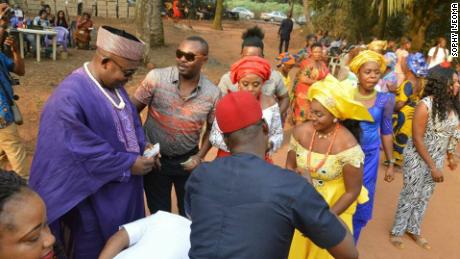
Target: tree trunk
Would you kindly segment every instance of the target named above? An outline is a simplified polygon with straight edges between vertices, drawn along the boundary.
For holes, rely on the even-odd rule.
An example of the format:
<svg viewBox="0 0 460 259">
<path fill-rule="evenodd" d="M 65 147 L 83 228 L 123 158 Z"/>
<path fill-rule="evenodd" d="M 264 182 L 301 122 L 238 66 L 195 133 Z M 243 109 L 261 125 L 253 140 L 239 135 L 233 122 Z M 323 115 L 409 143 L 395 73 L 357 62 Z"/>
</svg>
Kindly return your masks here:
<svg viewBox="0 0 460 259">
<path fill-rule="evenodd" d="M 152 44 L 150 35 L 151 33 L 152 13 L 152 0 L 137 0 L 136 3 L 136 24 L 137 30 L 136 32 L 138 37 L 145 42 L 145 49 L 143 63 L 146 64 L 150 61 L 151 51 Z"/>
<path fill-rule="evenodd" d="M 213 28 L 216 30 L 223 30 L 222 23 L 223 5 L 223 0 L 217 0 L 216 3 L 215 15 L 213 24 Z"/>
<path fill-rule="evenodd" d="M 164 46 L 165 42 L 164 35 L 163 23 L 161 13 L 161 7 L 164 1 L 160 0 L 150 0 L 148 1 L 152 1 L 151 10 L 152 17 L 151 20 L 151 31 L 150 33 L 152 46 L 156 47 L 163 46 Z"/>
<path fill-rule="evenodd" d="M 116 3 L 116 17 L 118 20 L 119 16 L 119 0 L 117 0 Z"/>
<path fill-rule="evenodd" d="M 136 36 L 145 42 L 144 64 L 146 64 L 150 61 L 151 53 L 152 48 L 164 45 L 164 36 L 163 25 L 160 10 L 161 4 L 161 0 L 138 0 L 135 7 L 136 11 L 136 17 L 135 21 L 136 25 Z"/>
<path fill-rule="evenodd" d="M 24 0 L 23 5 L 24 3 L 25 12 L 29 13 L 29 9 L 28 2 L 27 0 Z"/>
<path fill-rule="evenodd" d="M 109 16 L 109 10 L 108 12 L 109 5 L 109 1 L 107 0 L 105 1 L 106 7 L 106 11 L 105 9 L 106 13 L 106 16 L 104 17 L 108 18 Z"/>
<path fill-rule="evenodd" d="M 379 39 L 383 39 L 385 38 L 385 34 L 387 17 L 387 11 L 388 5 L 387 0 L 381 0 L 380 3 L 379 12 L 378 31 L 378 35 Z"/>
<path fill-rule="evenodd" d="M 303 0 L 303 11 L 306 21 L 305 26 L 304 24 L 304 29 L 306 33 L 312 33 L 314 30 L 313 25 L 311 21 L 309 10 L 309 5 L 308 1 L 310 0 Z"/>
<path fill-rule="evenodd" d="M 431 0 L 418 5 L 414 4 L 408 9 L 408 14 L 410 18 L 408 35 L 412 40 L 412 49 L 416 51 L 420 51 L 425 43 L 426 32 L 429 27 L 432 23 L 440 20 L 439 16 L 435 15 L 434 9 L 438 4 L 439 1 Z"/>
<path fill-rule="evenodd" d="M 412 41 L 412 49 L 416 51 L 420 51 L 422 48 L 425 42 L 425 39 L 427 27 L 423 26 L 422 26 L 418 28 L 413 28 L 409 30 L 409 37 L 411 37 Z"/>
<path fill-rule="evenodd" d="M 54 10 L 54 14 L 56 17 L 57 13 L 57 5 L 56 0 L 53 0 Z M 57 17 L 54 18 L 57 19 Z"/>
<path fill-rule="evenodd" d="M 294 0 L 288 0 L 289 8 L 288 7 L 289 12 L 288 10 L 288 16 L 290 13 L 292 18 L 293 16 L 294 4 Z"/>
</svg>

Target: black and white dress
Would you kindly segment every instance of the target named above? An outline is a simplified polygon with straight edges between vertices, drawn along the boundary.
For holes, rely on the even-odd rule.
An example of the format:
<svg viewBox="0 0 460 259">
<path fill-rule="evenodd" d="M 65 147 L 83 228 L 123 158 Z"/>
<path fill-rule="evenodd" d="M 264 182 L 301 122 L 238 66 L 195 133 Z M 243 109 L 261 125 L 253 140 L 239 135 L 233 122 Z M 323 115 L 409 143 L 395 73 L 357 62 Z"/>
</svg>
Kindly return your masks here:
<svg viewBox="0 0 460 259">
<path fill-rule="evenodd" d="M 401 236 L 406 232 L 416 235 L 420 235 L 420 226 L 430 198 L 433 193 L 435 186 L 429 167 L 418 153 L 411 137 L 408 141 L 407 146 L 404 151 L 404 156 L 403 173 L 404 177 L 403 182 L 403 188 L 401 192 L 393 226 L 391 234 L 395 236 Z M 426 97 L 421 100 L 426 106 L 428 111 L 428 119 L 424 136 L 424 144 L 428 152 L 438 169 L 443 169 L 446 153 L 455 152 L 460 133 L 458 129 L 459 123 L 458 115 L 453 112 L 443 121 L 435 120 L 432 115 L 432 97 Z"/>
</svg>

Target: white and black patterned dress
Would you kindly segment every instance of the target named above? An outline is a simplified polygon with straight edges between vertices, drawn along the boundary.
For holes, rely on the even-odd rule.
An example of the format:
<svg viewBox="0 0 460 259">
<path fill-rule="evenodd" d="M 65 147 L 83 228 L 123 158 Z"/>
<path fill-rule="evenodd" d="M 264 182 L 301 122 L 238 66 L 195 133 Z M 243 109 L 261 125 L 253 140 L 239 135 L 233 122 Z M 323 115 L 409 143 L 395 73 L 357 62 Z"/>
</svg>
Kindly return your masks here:
<svg viewBox="0 0 460 259">
<path fill-rule="evenodd" d="M 431 171 L 414 146 L 412 138 L 410 138 L 404 151 L 404 159 L 403 170 L 404 178 L 402 191 L 401 191 L 394 224 L 391 233 L 395 236 L 401 236 L 406 232 L 416 235 L 420 235 L 420 226 L 430 198 L 434 190 L 435 184 L 431 175 Z M 428 119 L 424 136 L 424 144 L 428 151 L 437 168 L 442 169 L 444 165 L 445 157 L 447 152 L 455 152 L 456 147 L 460 134 L 458 129 L 459 121 L 457 114 L 451 113 L 445 121 L 435 120 L 432 115 L 432 97 L 426 97 L 421 101 L 426 105 L 428 112 Z"/>
</svg>

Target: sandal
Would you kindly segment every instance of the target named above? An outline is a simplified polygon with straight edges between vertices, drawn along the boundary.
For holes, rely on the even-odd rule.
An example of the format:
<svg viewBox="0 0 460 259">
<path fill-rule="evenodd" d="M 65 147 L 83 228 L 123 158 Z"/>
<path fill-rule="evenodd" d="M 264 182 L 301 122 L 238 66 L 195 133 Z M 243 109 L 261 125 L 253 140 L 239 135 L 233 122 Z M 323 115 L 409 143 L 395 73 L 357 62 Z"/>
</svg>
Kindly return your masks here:
<svg viewBox="0 0 460 259">
<path fill-rule="evenodd" d="M 419 235 L 415 235 L 407 232 L 407 233 L 411 238 L 412 239 L 416 242 L 416 244 L 423 248 L 427 250 L 428 250 L 432 249 L 427 240 Z"/>
<path fill-rule="evenodd" d="M 402 242 L 402 238 L 403 237 L 399 236 L 390 235 L 390 243 L 394 246 L 400 249 L 403 249 L 404 247 L 403 240 Z"/>
</svg>

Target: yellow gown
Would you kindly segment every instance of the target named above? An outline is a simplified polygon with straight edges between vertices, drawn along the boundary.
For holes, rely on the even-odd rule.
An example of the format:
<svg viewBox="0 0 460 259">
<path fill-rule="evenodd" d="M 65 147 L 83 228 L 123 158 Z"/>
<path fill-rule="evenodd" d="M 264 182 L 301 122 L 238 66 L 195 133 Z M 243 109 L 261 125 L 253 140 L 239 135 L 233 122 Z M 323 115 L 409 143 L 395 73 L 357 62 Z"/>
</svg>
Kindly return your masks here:
<svg viewBox="0 0 460 259">
<path fill-rule="evenodd" d="M 364 162 L 364 154 L 359 145 L 333 155 L 329 155 L 323 166 L 316 172 L 311 174 L 313 184 L 315 188 L 329 205 L 331 207 L 336 203 L 345 192 L 345 185 L 342 170 L 345 165 L 349 164 L 355 167 L 361 167 Z M 326 249 L 321 249 L 296 229 L 294 235 L 291 245 L 288 259 L 320 259 L 333 258 Z M 352 220 L 358 201 L 360 204 L 368 201 L 368 195 L 367 190 L 363 187 L 360 194 L 355 202 L 345 211 L 339 216 L 347 226 L 351 233 L 353 229 Z M 295 151 L 296 155 L 297 168 L 307 169 L 307 158 L 309 151 L 299 144 L 294 137 L 291 137 L 290 150 Z M 317 166 L 324 158 L 323 154 L 312 152 L 311 163 L 313 167 Z"/>
</svg>

